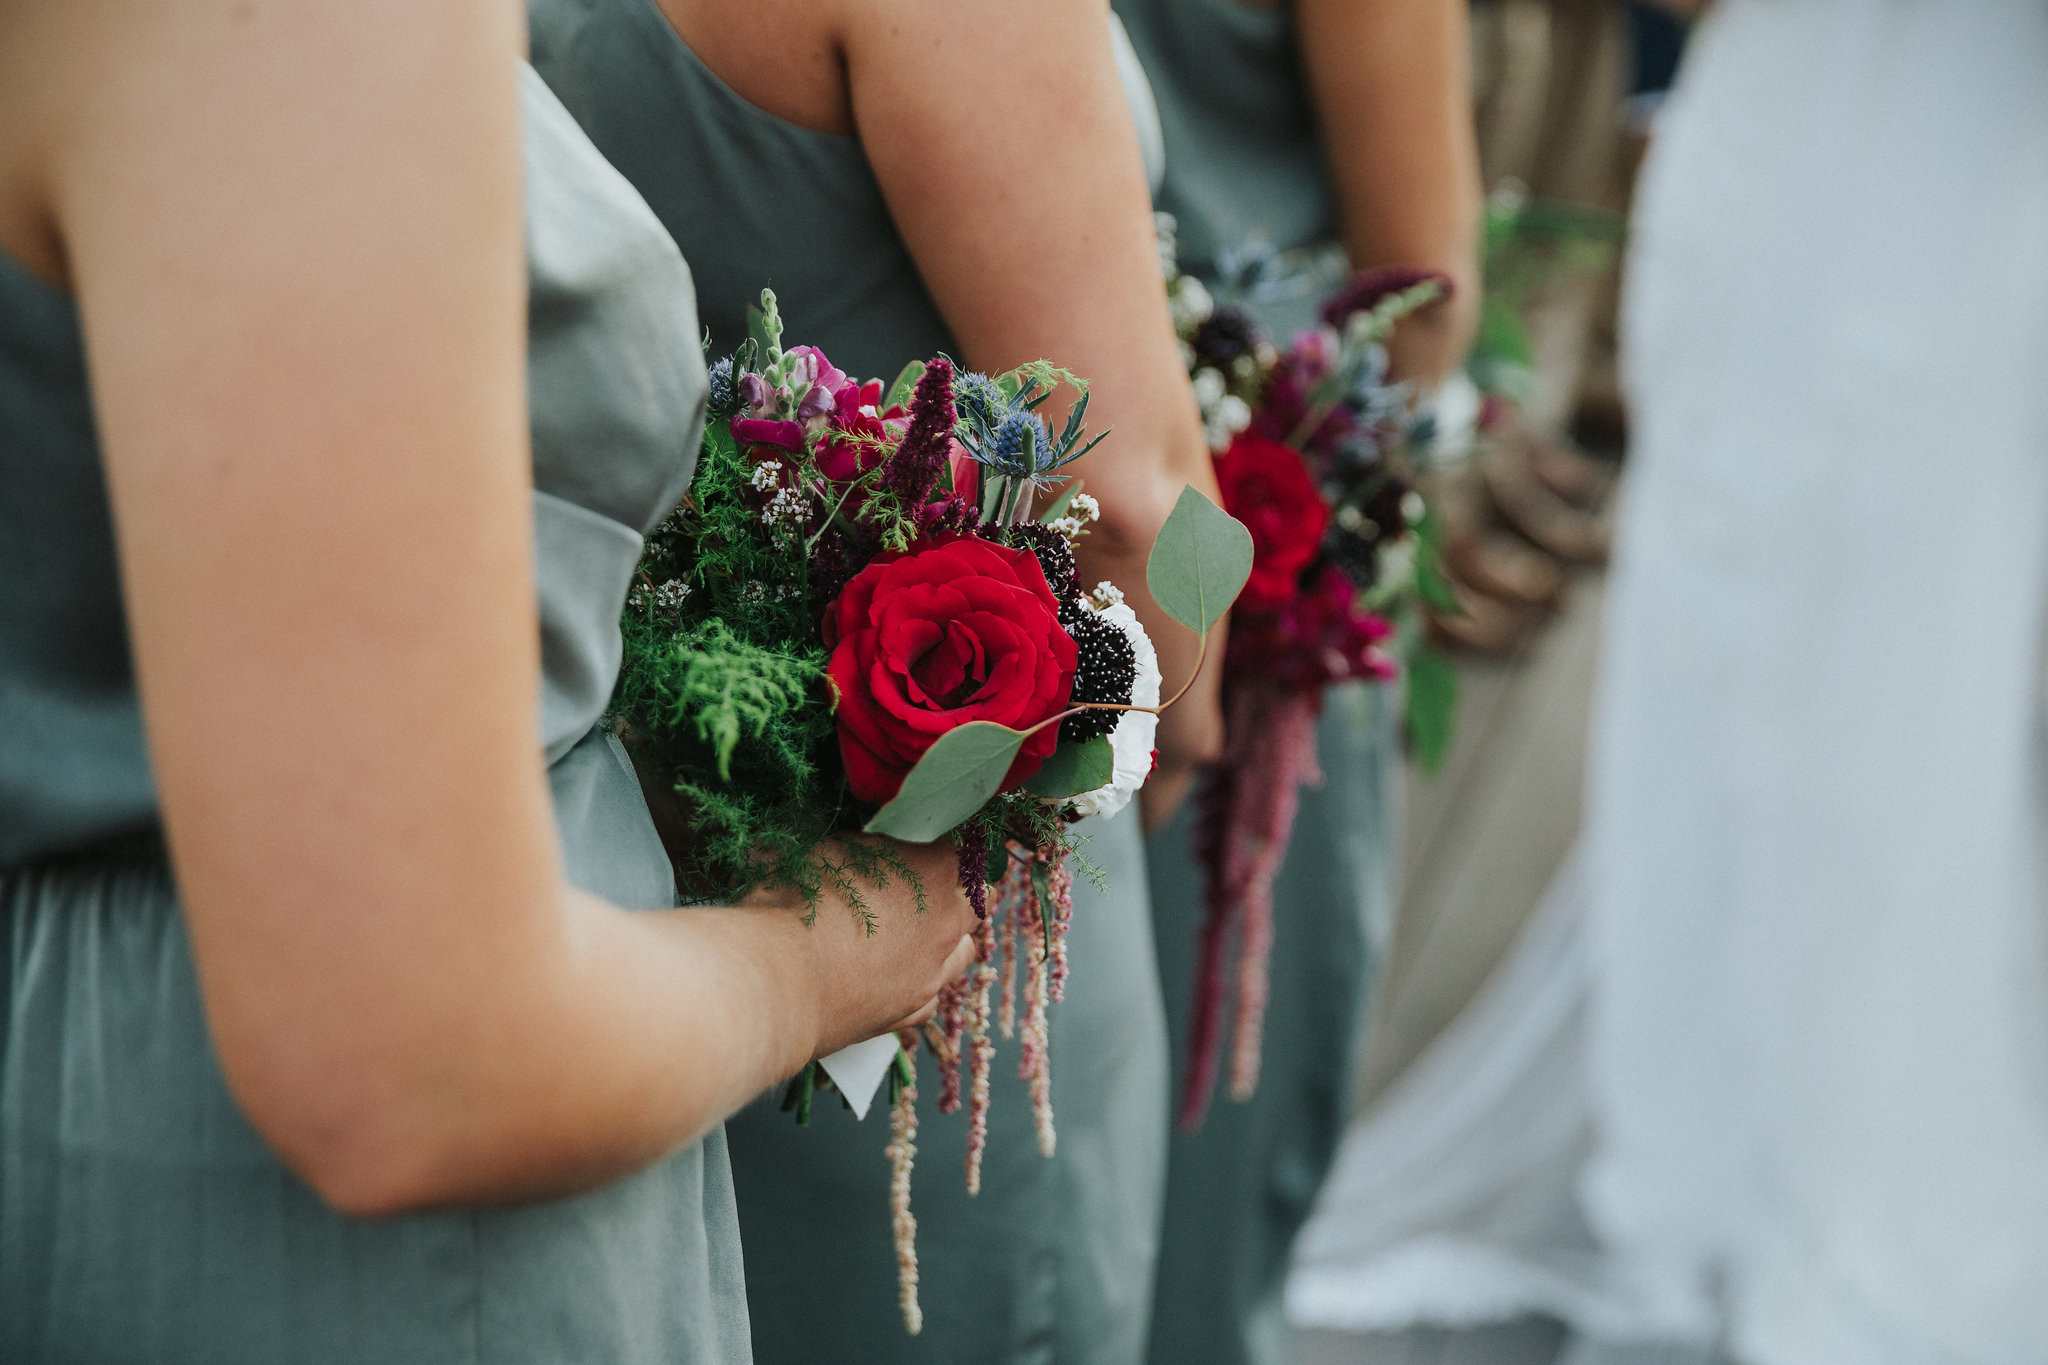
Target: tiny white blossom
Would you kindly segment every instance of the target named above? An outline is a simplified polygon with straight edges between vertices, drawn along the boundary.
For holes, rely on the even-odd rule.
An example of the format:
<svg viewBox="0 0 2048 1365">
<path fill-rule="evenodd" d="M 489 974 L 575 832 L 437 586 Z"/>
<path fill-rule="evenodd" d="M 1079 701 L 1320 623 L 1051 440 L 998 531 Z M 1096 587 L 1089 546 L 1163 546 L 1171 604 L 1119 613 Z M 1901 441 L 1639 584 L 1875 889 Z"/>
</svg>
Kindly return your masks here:
<svg viewBox="0 0 2048 1365">
<path fill-rule="evenodd" d="M 1189 332 L 1212 315 L 1215 307 L 1213 297 L 1200 281 L 1191 276 L 1183 276 L 1172 283 L 1169 299 L 1171 315 L 1177 332 Z"/>
<path fill-rule="evenodd" d="M 1100 519 L 1100 505 L 1097 499 L 1085 493 L 1077 493 L 1070 503 L 1070 510 L 1084 522 L 1092 522 Z"/>
<path fill-rule="evenodd" d="M 779 483 L 782 467 L 780 461 L 768 460 L 757 465 L 750 481 L 752 487 L 757 491 L 766 492 L 777 487 Z"/>
<path fill-rule="evenodd" d="M 1069 515 L 1063 515 L 1050 523 L 1051 528 L 1071 541 L 1082 533 L 1083 523 L 1078 519 Z"/>
<path fill-rule="evenodd" d="M 1248 405 L 1238 397 L 1226 394 L 1205 416 L 1204 425 L 1205 438 L 1212 451 L 1220 452 L 1228 448 L 1233 438 L 1250 425 L 1251 413 Z"/>
<path fill-rule="evenodd" d="M 763 585 L 757 582 L 750 582 L 743 588 L 741 596 L 743 601 L 749 604 L 757 604 L 766 600 L 766 591 Z"/>
<path fill-rule="evenodd" d="M 688 584 L 680 580 L 670 580 L 660 585 L 655 591 L 654 598 L 657 605 L 669 610 L 679 609 L 690 595 L 691 590 Z"/>
<path fill-rule="evenodd" d="M 1111 581 L 1105 580 L 1095 585 L 1091 595 L 1095 606 L 1100 610 L 1125 603 L 1124 593 Z"/>
<path fill-rule="evenodd" d="M 759 516 L 762 523 L 776 532 L 778 542 L 784 540 L 805 522 L 807 514 L 806 502 L 802 494 L 795 489 L 783 488 L 777 491 L 761 509 Z"/>
<path fill-rule="evenodd" d="M 1412 580 L 1415 570 L 1417 546 L 1414 536 L 1405 536 L 1397 540 L 1381 545 L 1378 552 L 1378 578 L 1380 583 L 1392 587 L 1404 586 Z"/>
</svg>

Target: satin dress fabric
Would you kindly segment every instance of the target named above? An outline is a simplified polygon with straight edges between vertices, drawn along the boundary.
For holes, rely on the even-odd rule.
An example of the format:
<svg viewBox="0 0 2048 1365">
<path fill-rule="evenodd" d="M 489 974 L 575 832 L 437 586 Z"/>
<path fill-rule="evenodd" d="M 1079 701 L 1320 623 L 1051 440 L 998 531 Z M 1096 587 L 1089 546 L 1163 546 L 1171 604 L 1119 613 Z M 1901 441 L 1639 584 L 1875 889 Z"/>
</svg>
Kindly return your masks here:
<svg viewBox="0 0 2048 1365">
<path fill-rule="evenodd" d="M 834 1360 L 971 1365 L 1135 1365 L 1143 1358 L 1165 1168 L 1168 1061 L 1136 807 L 1077 828 L 1103 885 L 1076 877 L 1066 996 L 1050 1013 L 1056 1155 L 1040 1156 L 1027 1086 L 1016 1076 L 1017 1043 L 999 1045 L 981 1193 L 964 1193 L 966 1114 L 939 1115 L 937 1066 L 921 1049 L 914 1192 L 924 1328 L 910 1337 L 900 1315 L 889 1211 L 886 1107 L 860 1121 L 827 1096 L 804 1129 L 779 1109 L 779 1088 L 729 1121 L 757 1358 L 778 1365 Z M 692 262 L 712 355 L 730 354 L 745 337 L 746 311 L 772 285 L 790 344 L 814 344 L 848 374 L 891 381 L 906 363 L 959 350 L 901 237 L 859 139 L 800 127 L 748 103 L 695 54 L 651 0 L 529 0 L 534 63 L 615 166 L 646 196 Z"/>
<path fill-rule="evenodd" d="M 1283 1293 L 1294 1242 L 1329 1171 L 1351 1106 L 1371 991 L 1391 940 L 1400 827 L 1398 690 L 1354 682 L 1329 691 L 1317 733 L 1323 784 L 1303 790 L 1292 842 L 1275 886 L 1271 986 L 1258 1091 L 1245 1103 L 1219 1092 L 1200 1130 L 1173 1135 L 1150 1357 L 1154 1365 L 1276 1365 L 1291 1358 Z M 1157 98 L 1166 156 L 1159 208 L 1175 216 L 1181 268 L 1202 277 L 1219 299 L 1248 309 L 1278 344 L 1314 323 L 1317 304 L 1344 276 L 1331 177 L 1300 64 L 1298 37 L 1289 6 L 1252 7 L 1229 0 L 1115 0 Z M 1155 925 L 1178 1084 L 1184 1077 L 1197 931 L 1203 916 L 1191 811 L 1184 811 L 1147 844 Z"/>
<path fill-rule="evenodd" d="M 0 577 L 0 916 L 8 957 L 0 1008 L 0 1359 L 38 1365 L 259 1365 L 286 1359 L 316 1365 L 746 1362 L 750 1358 L 736 1214 L 722 1135 L 715 1133 L 635 1174 L 580 1196 L 522 1207 L 356 1221 L 333 1213 L 277 1159 L 237 1108 L 209 1042 L 173 872 L 162 846 L 126 635 L 83 340 L 72 300 L 0 257 Z M 618 617 L 643 536 L 679 500 L 691 475 L 706 391 L 688 268 L 659 223 L 530 71 L 523 72 L 537 569 L 545 676 L 539 727 L 569 879 L 625 907 L 671 907 L 673 876 L 623 753 L 597 726 L 619 663 Z"/>
</svg>

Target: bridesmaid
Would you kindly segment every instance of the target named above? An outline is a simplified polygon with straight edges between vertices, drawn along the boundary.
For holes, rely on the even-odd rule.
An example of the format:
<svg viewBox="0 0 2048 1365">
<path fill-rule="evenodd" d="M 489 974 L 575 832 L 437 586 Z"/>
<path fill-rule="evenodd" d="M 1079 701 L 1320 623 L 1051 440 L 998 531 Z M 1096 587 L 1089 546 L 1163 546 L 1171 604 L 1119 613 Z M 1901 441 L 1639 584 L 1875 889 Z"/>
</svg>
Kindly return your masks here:
<svg viewBox="0 0 2048 1365">
<path fill-rule="evenodd" d="M 1220 277 L 1251 245 L 1277 253 L 1279 266 L 1245 301 L 1277 339 L 1311 323 L 1319 300 L 1352 268 L 1394 264 L 1436 267 L 1456 282 L 1454 298 L 1405 322 L 1389 346 L 1396 373 L 1429 390 L 1461 359 L 1476 322 L 1479 187 L 1465 71 L 1465 0 L 1281 0 L 1115 0 L 1157 94 L 1167 156 L 1160 207 L 1176 216 L 1182 265 L 1227 295 Z M 1318 738 L 1325 785 L 1304 793 L 1287 860 L 1276 885 L 1272 983 L 1259 1090 L 1248 1104 L 1218 1098 L 1200 1131 L 1174 1135 L 1151 1349 L 1155 1364 L 1278 1362 L 1289 1358 L 1279 1298 L 1291 1245 L 1327 1172 L 1349 1106 L 1368 991 L 1391 926 L 1398 845 L 1398 691 L 1360 682 L 1330 692 Z M 1154 916 L 1179 1082 L 1202 900 L 1186 813 L 1149 843 Z"/>
<path fill-rule="evenodd" d="M 619 657 L 615 623 L 641 535 L 683 492 L 705 395 L 688 270 L 653 216 L 519 59 L 517 6 L 277 0 L 230 15 L 207 6 L 88 7 L 36 0 L 0 9 L 0 916 L 10 951 L 0 998 L 0 1358 L 21 1362 L 745 1362 L 749 1356 L 734 1207 L 719 1120 L 775 1076 L 917 1009 L 964 959 L 965 900 L 942 893 L 923 917 L 902 886 L 869 897 L 888 922 L 872 941 L 830 913 L 807 931 L 791 906 L 674 910 L 668 864 L 617 744 L 596 726 Z M 521 308 L 531 316 L 532 463 L 520 413 Z M 935 888 L 949 882 L 950 849 L 915 849 Z M 520 277 L 523 110 L 527 290 Z"/>
<path fill-rule="evenodd" d="M 1142 588 L 1149 542 L 1184 485 L 1215 489 L 1159 283 L 1146 182 L 1102 0 L 768 0 L 530 0 L 535 63 L 605 153 L 645 195 L 692 260 L 714 354 L 740 342 L 746 306 L 772 285 L 791 337 L 817 346 L 848 373 L 890 379 L 908 360 L 945 352 L 986 373 L 1045 356 L 1093 380 L 1090 425 L 1117 433 L 1081 470 L 1104 515 L 1083 546 L 1084 582 L 1113 578 L 1132 598 L 1160 646 L 1169 689 L 1192 672 L 1198 642 L 1157 613 Z M 730 1125 L 758 1358 L 773 1365 L 818 1359 L 965 1362 L 1051 1361 L 1135 1365 L 1143 1358 L 1164 1170 L 1168 1068 L 1137 810 L 1086 826 L 1084 855 L 1106 873 L 1106 893 L 1077 885 L 1069 986 L 1051 1021 L 1057 1156 L 1042 1159 L 1012 1046 L 999 1051 L 982 1194 L 970 1201 L 962 1188 L 966 1116 L 935 1113 L 936 1084 L 923 1085 L 915 1188 L 924 1329 L 908 1338 L 897 1307 L 882 1123 L 823 1104 L 803 1130 L 768 1097 Z M 1212 685 L 1196 692 L 1161 725 L 1159 786 L 1184 788 L 1219 737 Z"/>
</svg>

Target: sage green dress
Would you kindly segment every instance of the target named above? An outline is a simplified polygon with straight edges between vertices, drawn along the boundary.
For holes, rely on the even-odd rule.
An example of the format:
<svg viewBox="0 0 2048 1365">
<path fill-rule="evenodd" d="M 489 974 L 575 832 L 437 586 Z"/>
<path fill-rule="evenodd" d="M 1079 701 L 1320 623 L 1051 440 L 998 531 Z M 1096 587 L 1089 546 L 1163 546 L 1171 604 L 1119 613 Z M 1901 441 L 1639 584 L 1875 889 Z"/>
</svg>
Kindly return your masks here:
<svg viewBox="0 0 2048 1365">
<path fill-rule="evenodd" d="M 1304 791 L 1288 855 L 1276 883 L 1271 988 L 1258 1091 L 1246 1104 L 1219 1092 L 1200 1131 L 1173 1135 L 1151 1348 L 1152 1365 L 1275 1365 L 1290 1358 L 1281 1300 L 1291 1247 L 1329 1170 L 1350 1107 L 1369 995 L 1391 931 L 1398 857 L 1398 690 L 1354 682 L 1329 691 L 1317 736 L 1324 785 Z M 1252 8 L 1230 0 L 1114 0 L 1156 92 L 1165 144 L 1165 175 L 1158 206 L 1175 215 L 1183 268 L 1206 278 L 1220 298 L 1246 306 L 1278 342 L 1313 322 L 1317 305 L 1345 274 L 1327 162 L 1303 78 L 1291 7 Z M 1155 925 L 1178 1084 L 1183 1075 L 1202 882 L 1191 845 L 1191 814 L 1185 811 L 1148 844 Z M 1266 268 L 1236 282 L 1222 278 L 1246 258 L 1268 252 Z"/>
<path fill-rule="evenodd" d="M 913 1187 L 925 1322 L 921 1336 L 908 1337 L 899 1313 L 889 1217 L 886 1112 L 879 1107 L 863 1122 L 828 1100 L 800 1130 L 770 1094 L 729 1122 L 757 1357 L 770 1365 L 833 1361 L 980 1365 L 983 1361 L 1139 1365 L 1149 1313 L 1168 1119 L 1165 1029 L 1154 960 L 1141 838 L 1135 810 L 1081 826 L 1085 856 L 1103 871 L 1106 893 L 1077 877 L 1066 1000 L 1051 1011 L 1051 1058 L 1058 1141 L 1054 1159 L 1039 1156 L 1026 1086 L 1016 1079 L 1017 1043 L 1002 1043 L 997 1056 L 982 1194 L 964 1194 L 965 1113 L 937 1114 L 938 1075 L 929 1055 L 920 1057 L 920 1129 Z M 529 0 L 534 63 L 606 154 L 647 198 L 691 259 L 714 355 L 730 352 L 744 336 L 745 310 L 765 284 L 775 288 L 790 341 L 816 345 L 847 373 L 890 380 L 908 360 L 958 351 L 897 230 L 859 140 L 796 127 L 740 99 L 683 42 L 650 0 Z"/>
<path fill-rule="evenodd" d="M 161 842 L 144 729 L 132 676 L 83 341 L 73 301 L 0 257 L 0 871 L 0 921 L 9 955 L 0 1000 L 0 1357 L 12 1365 L 391 1365 L 740 1364 L 750 1358 L 735 1209 L 722 1136 L 716 1135 L 585 1196 L 525 1207 L 358 1221 L 336 1215 L 280 1163 L 235 1106 L 210 1047 L 175 885 Z M 570 879 L 627 907 L 673 905 L 671 873 L 628 766 L 596 724 L 620 657 L 616 622 L 642 535 L 680 496 L 689 478 L 705 390 L 687 267 L 659 224 L 529 71 L 525 75 L 535 497 L 546 676 L 542 727 Z"/>
</svg>

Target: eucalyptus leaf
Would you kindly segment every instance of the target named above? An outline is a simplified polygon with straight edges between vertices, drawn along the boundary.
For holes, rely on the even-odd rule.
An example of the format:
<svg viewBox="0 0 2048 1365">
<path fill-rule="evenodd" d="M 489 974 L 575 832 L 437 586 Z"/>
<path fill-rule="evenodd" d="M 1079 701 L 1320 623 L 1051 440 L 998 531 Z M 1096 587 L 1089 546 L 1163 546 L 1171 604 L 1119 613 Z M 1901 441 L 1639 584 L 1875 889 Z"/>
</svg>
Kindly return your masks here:
<svg viewBox="0 0 2048 1365">
<path fill-rule="evenodd" d="M 1429 607 L 1441 615 L 1462 616 L 1464 611 L 1455 591 L 1440 569 L 1444 532 L 1441 520 L 1432 508 L 1416 525 L 1417 550 L 1414 572 L 1418 594 Z"/>
<path fill-rule="evenodd" d="M 907 407 L 918 384 L 928 368 L 927 362 L 920 360 L 912 360 L 901 370 L 886 394 L 883 405 L 884 409 L 900 406 Z"/>
<path fill-rule="evenodd" d="M 1188 485 L 1154 541 L 1147 567 L 1147 587 L 1161 608 L 1178 623 L 1204 634 L 1228 609 L 1250 577 L 1254 552 L 1252 537 L 1247 528 Z"/>
<path fill-rule="evenodd" d="M 1440 769 L 1448 753 L 1453 734 L 1460 682 L 1454 666 L 1443 654 L 1424 648 L 1409 659 L 1406 670 L 1406 730 L 1419 768 L 1432 775 Z"/>
<path fill-rule="evenodd" d="M 1027 736 L 1023 733 L 985 720 L 965 723 L 941 736 L 923 755 L 904 779 L 897 795 L 864 826 L 865 831 L 911 842 L 925 842 L 939 838 L 972 817 L 996 793 Z"/>
<path fill-rule="evenodd" d="M 1061 799 L 1096 790 L 1108 784 L 1114 775 L 1114 752 L 1108 736 L 1097 736 L 1081 742 L 1063 741 L 1033 778 L 1024 784 L 1026 790 L 1048 799 Z"/>
</svg>

